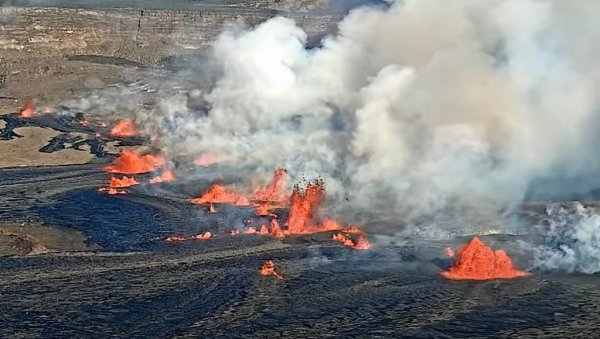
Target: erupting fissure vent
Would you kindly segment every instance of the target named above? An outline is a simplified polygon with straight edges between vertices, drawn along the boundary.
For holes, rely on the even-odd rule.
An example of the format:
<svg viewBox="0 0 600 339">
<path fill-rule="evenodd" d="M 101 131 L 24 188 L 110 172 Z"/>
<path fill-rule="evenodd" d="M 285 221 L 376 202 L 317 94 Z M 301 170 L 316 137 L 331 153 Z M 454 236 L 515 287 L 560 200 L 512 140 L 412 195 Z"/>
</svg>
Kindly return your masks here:
<svg viewBox="0 0 600 339">
<path fill-rule="evenodd" d="M 283 275 L 276 271 L 275 263 L 271 260 L 267 260 L 262 266 L 260 270 L 260 274 L 263 275 L 267 276 L 271 275 L 280 280 L 283 280 Z"/>
<path fill-rule="evenodd" d="M 190 199 L 190 202 L 194 204 L 205 205 L 210 205 L 219 203 L 222 204 L 230 204 L 240 206 L 246 206 L 250 204 L 248 200 L 245 196 L 241 194 L 236 191 L 228 189 L 222 186 L 217 184 L 213 184 L 209 190 L 205 192 L 202 196 L 198 198 Z"/>
<path fill-rule="evenodd" d="M 105 170 L 112 173 L 131 174 L 138 174 L 151 172 L 165 163 L 165 159 L 160 155 L 154 155 L 150 154 L 144 155 L 139 155 L 135 152 L 130 150 L 123 150 L 120 154 L 114 161 L 112 165 L 105 167 Z"/>
<path fill-rule="evenodd" d="M 461 247 L 456 254 L 454 264 L 446 271 L 441 273 L 444 277 L 454 280 L 481 280 L 508 279 L 527 276 L 531 273 L 521 270 L 515 269 L 509 256 L 502 250 L 498 250 L 494 251 L 476 236 L 468 243 Z"/>
<path fill-rule="evenodd" d="M 33 103 L 30 101 L 26 101 L 23 106 L 19 114 L 19 117 L 22 118 L 32 118 L 36 115 Z"/>
<path fill-rule="evenodd" d="M 120 137 L 132 137 L 141 135 L 141 132 L 137 131 L 134 124 L 132 120 L 126 119 L 128 120 L 122 120 L 118 122 L 117 123 L 111 130 L 110 133 L 111 136 Z"/>
</svg>

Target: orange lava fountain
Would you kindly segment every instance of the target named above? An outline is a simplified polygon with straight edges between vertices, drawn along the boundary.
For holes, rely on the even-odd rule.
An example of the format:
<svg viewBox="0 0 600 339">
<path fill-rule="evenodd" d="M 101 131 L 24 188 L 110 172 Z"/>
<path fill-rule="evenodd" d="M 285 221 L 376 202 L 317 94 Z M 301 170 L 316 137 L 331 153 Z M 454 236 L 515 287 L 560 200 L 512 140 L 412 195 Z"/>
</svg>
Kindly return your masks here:
<svg viewBox="0 0 600 339">
<path fill-rule="evenodd" d="M 267 276 L 271 275 L 275 277 L 279 280 L 283 280 L 283 275 L 276 271 L 275 265 L 273 261 L 271 260 L 267 260 L 262 266 L 260 270 L 260 274 L 263 275 Z"/>
<path fill-rule="evenodd" d="M 323 202 L 324 198 L 325 189 L 323 181 L 314 181 L 308 183 L 306 188 L 303 191 L 299 186 L 295 186 L 290 199 L 291 206 L 289 212 L 289 216 L 287 222 L 288 232 L 291 234 L 295 234 L 312 233 L 311 227 L 314 218 L 315 218 L 319 208 Z"/>
<path fill-rule="evenodd" d="M 117 123 L 111 130 L 110 133 L 111 136 L 122 137 L 130 137 L 137 136 L 141 134 L 142 133 L 137 130 L 136 130 L 135 126 L 132 120 L 126 119 L 127 120 L 122 120 L 118 122 Z"/>
<path fill-rule="evenodd" d="M 139 184 L 137 180 L 135 178 L 131 177 L 124 176 L 120 179 L 119 179 L 115 177 L 111 177 L 109 184 L 110 189 L 111 188 L 121 188 L 128 187 Z"/>
<path fill-rule="evenodd" d="M 141 156 L 134 152 L 129 150 L 123 150 L 120 154 L 114 161 L 112 165 L 105 167 L 106 171 L 114 173 L 131 174 L 137 174 L 150 172 L 154 170 L 158 167 L 164 164 L 165 161 L 163 157 L 159 155 L 152 155 L 150 154 Z"/>
<path fill-rule="evenodd" d="M 287 199 L 286 192 L 285 181 L 287 174 L 287 170 L 282 168 L 278 168 L 274 173 L 272 181 L 267 185 L 256 189 L 253 194 L 253 199 L 258 201 L 271 202 L 279 202 L 285 204 Z"/>
<path fill-rule="evenodd" d="M 274 208 L 278 208 L 285 207 L 288 201 L 287 197 L 285 181 L 287 174 L 287 169 L 279 168 L 274 173 L 272 181 L 268 185 L 255 189 L 252 199 L 257 203 L 255 204 L 257 216 L 267 216 L 272 215 L 271 210 Z"/>
<path fill-rule="evenodd" d="M 23 106 L 19 114 L 19 117 L 22 118 L 31 118 L 35 116 L 36 115 L 35 112 L 33 103 L 30 101 L 26 101 Z"/>
<path fill-rule="evenodd" d="M 250 204 L 247 198 L 239 193 L 235 191 L 227 189 L 217 184 L 212 184 L 214 185 L 199 198 L 189 199 L 193 204 L 208 205 L 218 203 L 227 204 L 231 204 L 239 206 L 246 206 Z"/>
<path fill-rule="evenodd" d="M 161 175 L 153 178 L 151 178 L 149 182 L 153 184 L 158 183 L 168 182 L 172 182 L 176 180 L 175 177 L 174 173 L 172 169 L 167 169 L 163 171 Z"/>
<path fill-rule="evenodd" d="M 493 250 L 483 242 L 476 236 L 468 243 L 459 249 L 452 266 L 446 271 L 441 273 L 444 277 L 454 280 L 481 280 L 508 279 L 526 276 L 530 275 L 531 273 L 514 268 L 510 257 L 502 250 Z"/>
</svg>

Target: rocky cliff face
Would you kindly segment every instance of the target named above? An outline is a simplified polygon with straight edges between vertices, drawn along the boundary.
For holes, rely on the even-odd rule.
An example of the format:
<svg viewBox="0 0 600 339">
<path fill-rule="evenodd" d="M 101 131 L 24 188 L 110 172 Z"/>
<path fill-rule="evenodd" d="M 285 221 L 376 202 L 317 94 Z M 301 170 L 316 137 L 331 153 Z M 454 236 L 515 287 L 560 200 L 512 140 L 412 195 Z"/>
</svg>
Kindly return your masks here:
<svg viewBox="0 0 600 339">
<path fill-rule="evenodd" d="M 84 9 L 66 8 L 6 7 L 0 9 L 0 50 L 2 59 L 23 58 L 56 57 L 74 55 L 94 55 L 126 59 L 141 64 L 152 65 L 169 56 L 193 53 L 206 47 L 222 30 L 227 24 L 238 23 L 253 26 L 281 13 L 275 10 L 234 8 L 226 9 L 213 9 L 209 11 L 187 11 L 109 8 L 110 9 Z M 286 11 L 284 15 L 291 17 L 313 38 L 317 37 L 334 29 L 338 17 L 334 15 L 320 15 Z"/>
<path fill-rule="evenodd" d="M 0 112 L 15 110 L 27 99 L 34 99 L 41 104 L 50 105 L 69 97 L 103 85 L 121 81 L 124 67 L 141 65 L 154 66 L 181 56 L 198 54 L 205 50 L 226 25 L 238 22 L 251 27 L 279 14 L 292 18 L 308 33 L 309 40 L 316 41 L 322 36 L 334 30 L 342 16 L 315 11 L 321 0 L 297 0 L 293 1 L 273 0 L 206 0 L 198 7 L 196 1 L 108 0 L 97 1 L 87 0 L 47 0 L 63 7 L 29 7 L 30 3 L 13 1 L 13 7 L 0 7 Z M 121 8 L 132 3 L 137 8 Z"/>
</svg>

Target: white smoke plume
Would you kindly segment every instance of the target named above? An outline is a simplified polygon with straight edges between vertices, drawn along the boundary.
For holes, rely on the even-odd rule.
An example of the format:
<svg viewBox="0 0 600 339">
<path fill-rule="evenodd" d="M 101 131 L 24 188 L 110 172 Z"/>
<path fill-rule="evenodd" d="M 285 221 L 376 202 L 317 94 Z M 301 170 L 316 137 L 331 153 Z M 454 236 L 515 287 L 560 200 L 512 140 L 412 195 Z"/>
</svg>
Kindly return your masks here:
<svg viewBox="0 0 600 339">
<path fill-rule="evenodd" d="M 226 30 L 213 45 L 213 59 L 219 77 L 212 87 L 202 89 L 207 115 L 190 110 L 183 95 L 165 99 L 146 120 L 149 126 L 171 126 L 161 142 L 171 154 L 197 153 L 208 150 L 232 157 L 266 175 L 279 166 L 288 167 L 295 180 L 320 176 L 326 180 L 330 204 L 344 211 L 381 213 L 409 223 L 426 215 L 436 217 L 457 206 L 469 213 L 494 215 L 522 201 L 534 181 L 554 177 L 559 191 L 561 180 L 578 177 L 585 181 L 600 170 L 600 158 L 594 151 L 599 120 L 598 90 L 600 70 L 599 24 L 594 14 L 600 10 L 600 3 L 593 0 L 568 2 L 556 0 L 488 0 L 405 0 L 383 6 L 354 9 L 340 24 L 337 34 L 323 40 L 320 48 L 306 49 L 306 34 L 290 19 L 274 18 L 249 31 L 239 27 Z"/>
<path fill-rule="evenodd" d="M 600 214 L 591 207 L 585 207 L 579 203 L 574 203 L 569 206 L 552 205 L 547 208 L 547 219 L 545 224 L 539 227 L 541 232 L 544 236 L 544 245 L 535 248 L 535 266 L 540 269 L 555 271 L 588 273 L 589 274 L 600 272 Z"/>
</svg>

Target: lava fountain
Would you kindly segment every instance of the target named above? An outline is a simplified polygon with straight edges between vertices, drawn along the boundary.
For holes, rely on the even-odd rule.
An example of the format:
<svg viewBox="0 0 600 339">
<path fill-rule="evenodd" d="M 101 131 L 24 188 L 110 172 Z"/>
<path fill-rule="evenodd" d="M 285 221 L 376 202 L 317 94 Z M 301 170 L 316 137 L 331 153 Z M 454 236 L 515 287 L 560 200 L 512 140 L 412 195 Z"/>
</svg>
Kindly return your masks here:
<svg viewBox="0 0 600 339">
<path fill-rule="evenodd" d="M 137 174 L 150 172 L 154 170 L 165 163 L 165 161 L 163 157 L 159 155 L 153 155 L 149 154 L 145 155 L 140 155 L 130 150 L 123 150 L 120 154 L 114 161 L 112 165 L 105 167 L 105 170 L 112 173 L 133 174 Z"/>
<path fill-rule="evenodd" d="M 247 206 L 250 204 L 248 200 L 245 196 L 241 194 L 236 191 L 227 189 L 222 186 L 217 184 L 213 184 L 209 190 L 205 192 L 202 196 L 198 198 L 190 199 L 190 202 L 194 204 L 205 205 L 211 205 L 216 203 L 227 204 L 231 204 L 239 206 Z"/>
<path fill-rule="evenodd" d="M 110 133 L 111 136 L 122 137 L 132 137 L 141 135 L 141 132 L 140 132 L 136 129 L 134 124 L 132 120 L 126 119 L 128 120 L 122 120 L 118 122 L 117 123 L 111 130 Z"/>
<path fill-rule="evenodd" d="M 263 265 L 260 270 L 260 274 L 266 276 L 271 275 L 275 277 L 279 280 L 283 280 L 283 275 L 276 271 L 275 265 L 273 261 L 271 260 L 267 260 Z"/>
<path fill-rule="evenodd" d="M 32 118 L 36 115 L 35 112 L 33 103 L 30 101 L 26 101 L 23 105 L 23 106 L 19 114 L 19 117 L 22 118 Z"/>
<path fill-rule="evenodd" d="M 512 261 L 505 251 L 501 250 L 494 251 L 476 236 L 467 244 L 462 246 L 455 255 L 455 261 L 447 271 L 440 273 L 445 277 L 452 280 L 483 280 L 508 279 L 526 276 L 530 275 L 531 273 L 513 268 Z"/>
</svg>

